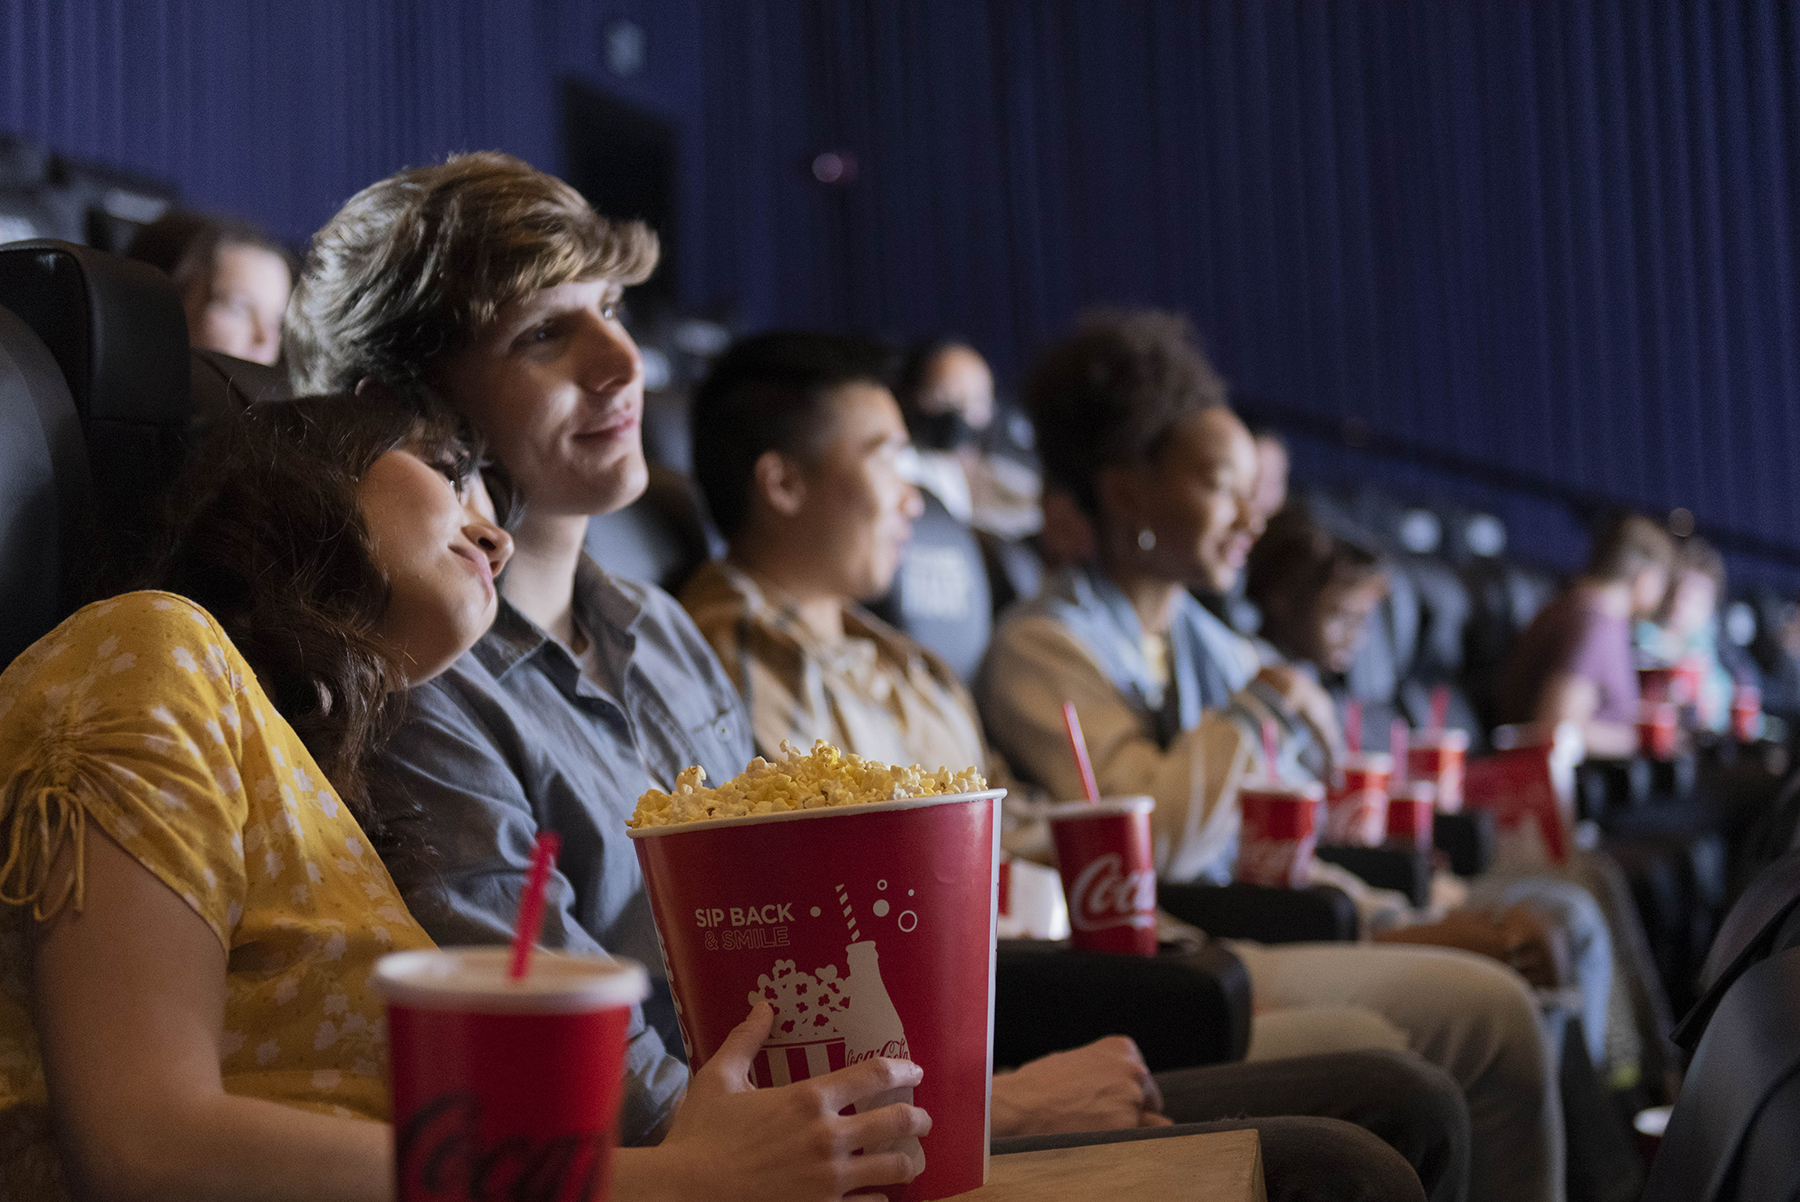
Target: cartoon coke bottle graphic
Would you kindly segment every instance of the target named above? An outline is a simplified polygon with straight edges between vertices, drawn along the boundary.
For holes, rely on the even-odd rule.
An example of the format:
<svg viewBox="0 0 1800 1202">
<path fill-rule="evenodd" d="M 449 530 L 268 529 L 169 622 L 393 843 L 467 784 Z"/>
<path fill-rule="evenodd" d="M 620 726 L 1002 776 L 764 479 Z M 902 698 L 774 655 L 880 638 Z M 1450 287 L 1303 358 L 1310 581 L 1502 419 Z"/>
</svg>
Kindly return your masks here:
<svg viewBox="0 0 1800 1202">
<path fill-rule="evenodd" d="M 849 972 L 849 1005 L 838 1022 L 846 1043 L 846 1063 L 852 1064 L 877 1056 L 901 1059 L 911 1059 L 902 1023 L 881 978 L 875 942 L 862 938 L 844 885 L 837 886 L 838 899 L 853 940 L 846 950 Z M 910 1137 L 866 1147 L 865 1152 L 900 1151 L 906 1155 L 915 1174 L 924 1171 L 925 1157 L 918 1138 Z M 913 1088 L 903 1087 L 871 1095 L 857 1104 L 858 1114 L 898 1102 L 913 1103 Z"/>
<path fill-rule="evenodd" d="M 903 1026 L 881 979 L 876 946 L 872 940 L 851 943 L 846 950 L 849 967 L 850 1006 L 838 1022 L 846 1041 L 846 1063 L 855 1063 L 877 1056 L 908 1060 L 910 1056 Z M 912 1137 L 868 1147 L 867 1152 L 900 1151 L 907 1155 L 915 1173 L 922 1172 L 926 1161 L 918 1138 Z M 909 1086 L 870 1095 L 857 1104 L 858 1114 L 898 1102 L 912 1103 L 914 1090 Z"/>
</svg>

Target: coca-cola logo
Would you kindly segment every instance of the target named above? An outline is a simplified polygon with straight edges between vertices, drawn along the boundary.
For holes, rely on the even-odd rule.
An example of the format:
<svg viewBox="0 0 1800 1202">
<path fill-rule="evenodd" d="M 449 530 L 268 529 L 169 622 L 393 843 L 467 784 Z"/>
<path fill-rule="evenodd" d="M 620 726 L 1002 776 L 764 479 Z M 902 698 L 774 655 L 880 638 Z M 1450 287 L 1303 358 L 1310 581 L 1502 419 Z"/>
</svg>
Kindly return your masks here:
<svg viewBox="0 0 1800 1202">
<path fill-rule="evenodd" d="M 1121 927 L 1148 927 L 1154 923 L 1155 895 L 1155 875 L 1147 869 L 1126 873 L 1120 853 L 1107 853 L 1089 862 L 1076 877 L 1070 896 L 1071 924 L 1078 930 L 1095 931 Z"/>
<path fill-rule="evenodd" d="M 608 1130 L 566 1133 L 539 1139 L 517 1132 L 484 1143 L 481 1130 L 482 1100 L 472 1093 L 446 1093 L 419 1108 L 396 1128 L 396 1156 L 400 1198 L 405 1202 L 442 1199 L 446 1202 L 574 1202 L 596 1196 L 606 1165 L 611 1136 Z"/>
<path fill-rule="evenodd" d="M 863 1052 L 848 1055 L 845 1062 L 852 1064 L 877 1057 L 906 1060 L 911 1058 L 908 1045 L 904 1038 L 891 1039 L 878 1048 Z"/>
</svg>

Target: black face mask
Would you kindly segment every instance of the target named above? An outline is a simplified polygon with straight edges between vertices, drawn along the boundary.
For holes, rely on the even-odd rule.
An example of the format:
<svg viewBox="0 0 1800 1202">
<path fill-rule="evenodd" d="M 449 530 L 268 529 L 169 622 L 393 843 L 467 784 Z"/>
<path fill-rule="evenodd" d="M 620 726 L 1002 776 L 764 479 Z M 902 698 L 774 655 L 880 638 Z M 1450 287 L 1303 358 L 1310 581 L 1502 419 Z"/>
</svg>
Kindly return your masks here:
<svg viewBox="0 0 1800 1202">
<path fill-rule="evenodd" d="M 941 413 L 925 414 L 914 414 L 910 423 L 910 431 L 914 443 L 922 449 L 937 451 L 950 451 L 978 444 L 979 433 L 970 427 L 960 412 L 953 409 Z"/>
</svg>

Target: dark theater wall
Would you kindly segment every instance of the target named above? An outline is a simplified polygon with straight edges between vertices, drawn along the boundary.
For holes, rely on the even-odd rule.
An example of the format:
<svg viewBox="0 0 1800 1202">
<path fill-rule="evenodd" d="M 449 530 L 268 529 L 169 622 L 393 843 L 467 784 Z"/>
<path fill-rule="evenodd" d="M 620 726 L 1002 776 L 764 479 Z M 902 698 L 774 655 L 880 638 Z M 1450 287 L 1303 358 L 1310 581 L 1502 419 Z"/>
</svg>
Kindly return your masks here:
<svg viewBox="0 0 1800 1202">
<path fill-rule="evenodd" d="M 663 114 L 683 132 L 682 292 L 689 302 L 751 326 L 780 322 L 864 327 L 904 336 L 962 330 L 1010 373 L 1085 304 L 1156 303 L 1190 311 L 1232 381 L 1275 402 L 1655 510 L 1687 505 L 1704 524 L 1783 546 L 1800 546 L 1800 506 L 1791 465 L 1800 459 L 1800 269 L 1794 245 L 1800 142 L 1800 8 L 1775 1 L 1622 3 L 1617 0 L 713 0 L 229 3 L 194 0 L 10 0 L 0 8 L 0 129 L 24 130 L 58 149 L 172 176 L 199 202 L 245 211 L 298 239 L 356 187 L 397 166 L 469 146 L 501 146 L 554 169 L 562 158 L 555 80 L 567 73 Z M 1525 505 L 1514 545 L 1565 563 L 1580 551 L 1577 528 Z M 605 31 L 623 15 L 645 31 L 644 68 L 622 78 L 605 66 Z M 808 165 L 828 149 L 854 156 L 854 178 L 821 184 Z M 1311 448 L 1317 470 L 1381 474 L 1399 469 Z M 1393 478 L 1455 493 L 1455 479 L 1413 471 Z"/>
</svg>

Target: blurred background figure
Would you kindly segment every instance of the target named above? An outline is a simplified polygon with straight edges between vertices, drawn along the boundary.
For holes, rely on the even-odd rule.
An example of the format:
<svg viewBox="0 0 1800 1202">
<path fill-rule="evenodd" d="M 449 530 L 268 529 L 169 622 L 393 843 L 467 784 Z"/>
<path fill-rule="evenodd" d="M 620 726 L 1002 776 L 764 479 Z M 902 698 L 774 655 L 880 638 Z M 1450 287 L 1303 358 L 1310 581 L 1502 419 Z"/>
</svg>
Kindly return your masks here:
<svg viewBox="0 0 1800 1202">
<path fill-rule="evenodd" d="M 958 520 L 1002 537 L 1019 538 L 1036 532 L 1044 523 L 1040 509 L 1041 481 L 1031 450 L 1029 421 L 1016 412 L 1002 412 L 990 367 L 979 351 L 960 341 L 941 339 L 918 344 L 909 351 L 895 379 L 895 394 L 918 455 L 917 483 L 932 492 Z"/>
<path fill-rule="evenodd" d="M 1632 634 L 1640 666 L 1686 668 L 1694 680 L 1693 704 L 1695 728 L 1716 732 L 1728 730 L 1737 676 L 1722 660 L 1718 618 L 1719 600 L 1725 592 L 1725 572 L 1722 556 L 1697 535 L 1682 542 L 1677 550 L 1669 584 L 1661 606 L 1654 616 L 1638 619 Z"/>
<path fill-rule="evenodd" d="M 1327 684 L 1347 673 L 1372 614 L 1388 592 L 1388 579 L 1375 553 L 1331 533 L 1298 506 L 1290 506 L 1275 514 L 1249 556 L 1246 575 L 1248 597 L 1262 613 L 1261 635 L 1287 660 L 1312 665 Z M 1259 451 L 1267 445 L 1259 438 Z"/>
<path fill-rule="evenodd" d="M 151 264 L 169 275 L 181 293 L 191 346 L 263 364 L 274 365 L 279 358 L 281 323 L 293 282 L 292 264 L 287 251 L 258 227 L 241 219 L 173 209 L 139 231 L 128 248 L 127 256 Z"/>
<path fill-rule="evenodd" d="M 1640 696 L 1631 649 L 1632 621 L 1656 614 L 1668 589 L 1675 556 L 1674 540 L 1658 525 L 1642 515 L 1626 514 L 1597 535 L 1585 572 L 1540 612 L 1519 637 L 1502 672 L 1496 699 L 1500 722 L 1553 724 L 1568 721 L 1581 728 L 1589 755 L 1606 759 L 1626 758 L 1637 752 Z"/>
<path fill-rule="evenodd" d="M 1286 442 L 1277 431 L 1265 428 L 1254 431 L 1258 470 L 1257 481 L 1251 502 L 1253 508 L 1260 520 L 1266 525 L 1287 503 L 1290 468 L 1290 458 Z"/>
</svg>

